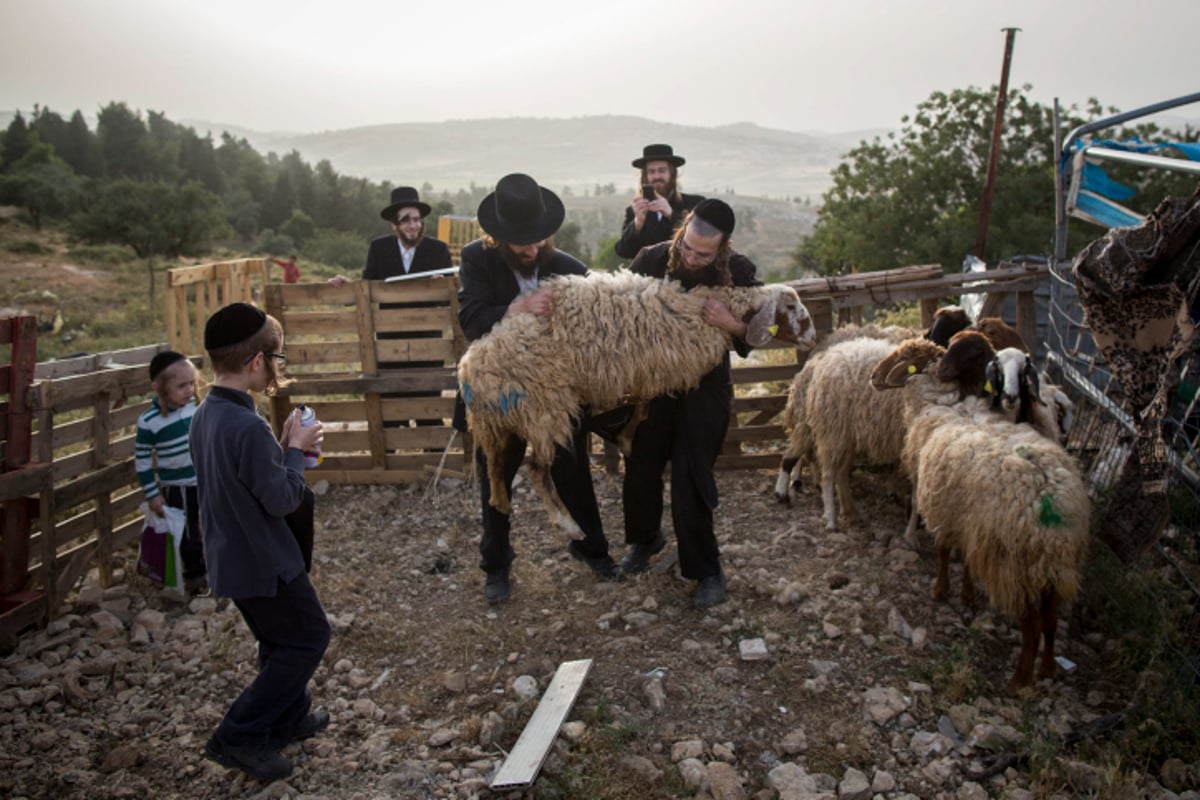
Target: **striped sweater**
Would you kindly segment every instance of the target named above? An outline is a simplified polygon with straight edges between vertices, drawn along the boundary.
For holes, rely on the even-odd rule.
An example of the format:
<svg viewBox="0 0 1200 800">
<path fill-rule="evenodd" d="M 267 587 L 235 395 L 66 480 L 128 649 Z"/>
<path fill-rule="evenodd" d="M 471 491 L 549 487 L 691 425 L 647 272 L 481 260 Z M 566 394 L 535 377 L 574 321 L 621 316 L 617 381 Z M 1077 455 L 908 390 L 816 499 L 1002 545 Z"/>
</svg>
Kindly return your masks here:
<svg viewBox="0 0 1200 800">
<path fill-rule="evenodd" d="M 192 418 L 196 410 L 195 401 L 162 415 L 158 398 L 154 398 L 151 407 L 138 418 L 135 442 L 135 466 L 136 476 L 148 501 L 160 494 L 159 485 L 196 486 L 196 477 L 189 450 L 189 434 Z"/>
</svg>

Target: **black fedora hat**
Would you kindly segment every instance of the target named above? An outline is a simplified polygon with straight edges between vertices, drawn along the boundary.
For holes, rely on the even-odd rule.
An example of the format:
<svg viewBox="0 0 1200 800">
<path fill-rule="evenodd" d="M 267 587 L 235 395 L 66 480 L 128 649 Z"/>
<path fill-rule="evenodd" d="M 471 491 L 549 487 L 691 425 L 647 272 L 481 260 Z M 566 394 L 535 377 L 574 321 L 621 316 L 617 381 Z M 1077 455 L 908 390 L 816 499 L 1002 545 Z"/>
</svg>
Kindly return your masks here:
<svg viewBox="0 0 1200 800">
<path fill-rule="evenodd" d="M 657 161 L 665 161 L 676 167 L 683 165 L 686 160 L 682 157 L 674 154 L 671 146 L 666 144 L 648 144 L 643 149 L 643 156 L 632 161 L 632 166 L 641 170 L 647 162 Z"/>
<path fill-rule="evenodd" d="M 565 210 L 562 202 L 553 192 L 538 185 L 531 176 L 520 173 L 505 175 L 498 181 L 495 191 L 482 200 L 477 211 L 478 222 L 484 231 L 497 241 L 517 245 L 525 245 L 539 242 L 553 235 L 561 226 L 565 216 Z"/>
<path fill-rule="evenodd" d="M 417 190 L 413 187 L 401 186 L 393 189 L 391 193 L 391 201 L 389 205 L 380 211 L 380 217 L 390 222 L 394 221 L 395 215 L 398 210 L 405 207 L 414 207 L 418 209 L 422 218 L 428 215 L 431 211 L 431 206 L 420 201 Z"/>
</svg>

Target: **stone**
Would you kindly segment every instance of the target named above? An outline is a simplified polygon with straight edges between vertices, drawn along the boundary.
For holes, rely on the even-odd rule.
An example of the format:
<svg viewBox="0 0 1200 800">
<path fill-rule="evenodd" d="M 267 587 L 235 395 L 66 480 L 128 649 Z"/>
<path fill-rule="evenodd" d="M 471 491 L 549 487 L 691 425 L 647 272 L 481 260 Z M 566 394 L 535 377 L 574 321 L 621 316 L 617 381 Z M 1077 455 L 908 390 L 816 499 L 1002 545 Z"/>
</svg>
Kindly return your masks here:
<svg viewBox="0 0 1200 800">
<path fill-rule="evenodd" d="M 645 757 L 636 755 L 624 755 L 616 762 L 621 770 L 631 773 L 641 780 L 647 783 L 656 783 L 661 778 L 662 773 L 651 760 Z"/>
<path fill-rule="evenodd" d="M 885 724 L 898 715 L 908 707 L 909 702 L 900 691 L 892 687 L 880 687 L 876 686 L 869 689 L 863 694 L 864 718 L 881 726 Z"/>
<path fill-rule="evenodd" d="M 522 701 L 528 701 L 537 697 L 539 693 L 538 685 L 536 679 L 529 675 L 521 675 L 514 679 L 511 688 L 513 694 Z"/>
<path fill-rule="evenodd" d="M 814 793 L 818 791 L 817 781 L 801 767 L 794 763 L 788 762 L 779 765 L 768 772 L 766 780 L 766 785 L 779 793 L 780 797 L 805 793 Z"/>
<path fill-rule="evenodd" d="M 503 739 L 507 730 L 507 724 L 503 716 L 494 711 L 488 711 L 481 719 L 479 736 L 478 738 L 480 746 L 486 749 L 493 747 Z"/>
<path fill-rule="evenodd" d="M 740 777 L 733 766 L 722 762 L 709 762 L 706 767 L 711 793 L 715 800 L 746 800 L 747 796 Z"/>
<path fill-rule="evenodd" d="M 761 638 L 753 638 L 751 639 L 744 639 L 739 641 L 739 652 L 740 656 L 743 661 L 757 661 L 769 658 L 769 653 L 765 641 Z"/>
<path fill-rule="evenodd" d="M 803 728 L 797 728 L 788 732 L 780 742 L 778 746 L 781 752 L 787 755 L 794 755 L 805 752 L 808 748 L 807 737 Z"/>
<path fill-rule="evenodd" d="M 846 770 L 838 786 L 838 795 L 841 800 L 867 800 L 871 795 L 871 783 L 863 772 L 851 767 Z"/>
<path fill-rule="evenodd" d="M 692 758 L 699 758 L 704 755 L 704 744 L 701 740 L 695 739 L 676 742 L 672 745 L 671 752 L 671 761 L 677 763 L 685 759 Z"/>
<path fill-rule="evenodd" d="M 686 788 L 692 791 L 698 791 L 706 789 L 708 785 L 707 771 L 703 763 L 698 758 L 686 758 L 676 764 Z"/>
</svg>

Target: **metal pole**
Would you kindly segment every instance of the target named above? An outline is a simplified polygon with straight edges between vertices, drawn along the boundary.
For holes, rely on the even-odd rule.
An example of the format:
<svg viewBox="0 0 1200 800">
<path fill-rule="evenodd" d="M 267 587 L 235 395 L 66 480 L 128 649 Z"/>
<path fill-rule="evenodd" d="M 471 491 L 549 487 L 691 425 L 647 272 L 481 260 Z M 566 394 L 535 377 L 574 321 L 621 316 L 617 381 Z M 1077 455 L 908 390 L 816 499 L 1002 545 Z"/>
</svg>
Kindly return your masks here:
<svg viewBox="0 0 1200 800">
<path fill-rule="evenodd" d="M 1000 151 L 1009 73 L 1015 35 L 1019 28 L 1005 28 L 1006 42 L 1001 77 L 997 99 L 986 177 L 975 246 L 975 255 L 982 260 L 986 260 L 984 254 L 986 247 L 998 160 Z"/>
</svg>

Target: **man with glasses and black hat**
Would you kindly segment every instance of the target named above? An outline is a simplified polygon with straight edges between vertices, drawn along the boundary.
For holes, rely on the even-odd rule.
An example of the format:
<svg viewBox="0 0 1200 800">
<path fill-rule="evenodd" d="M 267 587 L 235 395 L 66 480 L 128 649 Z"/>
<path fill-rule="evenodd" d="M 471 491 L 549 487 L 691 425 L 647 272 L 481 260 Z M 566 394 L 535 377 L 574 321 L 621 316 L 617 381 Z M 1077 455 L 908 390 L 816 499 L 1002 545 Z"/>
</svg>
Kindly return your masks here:
<svg viewBox="0 0 1200 800">
<path fill-rule="evenodd" d="M 548 317 L 551 310 L 550 292 L 538 289 L 540 281 L 555 275 L 585 275 L 588 269 L 575 258 L 555 248 L 553 236 L 564 220 L 565 212 L 560 198 L 527 175 L 516 173 L 503 177 L 478 207 L 477 218 L 485 236 L 462 247 L 458 318 L 467 340 L 472 341 L 486 335 L 503 317 L 522 312 Z M 569 555 L 586 563 L 597 575 L 608 580 L 619 579 L 621 572 L 609 554 L 591 478 L 587 431 L 582 422 L 573 437 L 570 450 L 560 449 L 551 469 L 554 486 L 586 538 L 568 544 Z M 511 596 L 510 567 L 515 554 L 510 543 L 510 518 L 490 506 L 490 485 L 486 477 L 480 480 L 482 508 L 481 568 L 486 572 L 485 595 L 489 603 L 499 603 Z M 505 454 L 504 475 L 509 490 L 526 451 L 526 441 L 514 439 Z M 486 476 L 487 466 L 481 450 L 476 450 L 476 474 Z"/>
<path fill-rule="evenodd" d="M 632 545 L 622 564 L 623 573 L 634 574 L 647 570 L 650 558 L 666 546 L 661 524 L 663 509 L 663 470 L 671 464 L 671 513 L 682 577 L 698 581 L 693 604 L 701 609 L 724 602 L 725 585 L 712 518 L 719 499 L 712 469 L 723 444 L 728 425 L 733 394 L 728 353 L 722 363 L 703 378 L 697 388 L 678 395 L 663 395 L 650 402 L 646 417 L 636 429 L 623 480 L 623 505 L 627 544 Z M 688 213 L 673 239 L 641 250 L 630 266 L 631 272 L 679 281 L 683 287 L 730 285 L 759 286 L 754 263 L 731 248 L 730 239 L 736 223 L 732 209 L 720 200 L 706 199 Z M 744 340 L 747 324 L 735 318 L 721 301 L 714 298 L 707 301 L 702 313 L 702 320 L 731 334 L 739 356 L 747 356 L 751 348 Z"/>
<path fill-rule="evenodd" d="M 449 247 L 438 239 L 424 236 L 424 219 L 432 210 L 429 205 L 421 201 L 417 189 L 401 185 L 392 190 L 390 203 L 380 211 L 380 216 L 392 226 L 394 234 L 373 239 L 370 243 L 362 279 L 367 280 L 382 280 L 396 276 L 411 275 L 452 267 Z M 442 361 L 388 361 L 377 364 L 382 369 L 428 368 L 445 366 Z M 404 333 L 379 333 L 378 339 L 413 338 L 441 338 L 441 331 L 411 331 Z M 381 396 L 389 398 L 412 397 L 440 397 L 440 392 L 388 392 Z M 387 303 L 380 306 L 381 310 L 428 307 L 429 303 Z M 441 419 L 415 419 L 416 426 L 439 426 L 443 424 Z M 338 287 L 348 280 L 339 274 L 328 281 Z M 406 426 L 406 421 L 389 421 L 387 427 Z"/>
<path fill-rule="evenodd" d="M 633 160 L 631 165 L 640 170 L 640 187 L 626 211 L 621 235 L 614 248 L 617 255 L 626 259 L 634 258 L 641 248 L 665 241 L 671 238 L 685 214 L 703 200 L 702 196 L 681 193 L 678 188 L 678 168 L 685 163 L 685 159 L 673 153 L 672 146 L 665 144 L 651 144 L 644 147 L 642 157 Z"/>
</svg>

